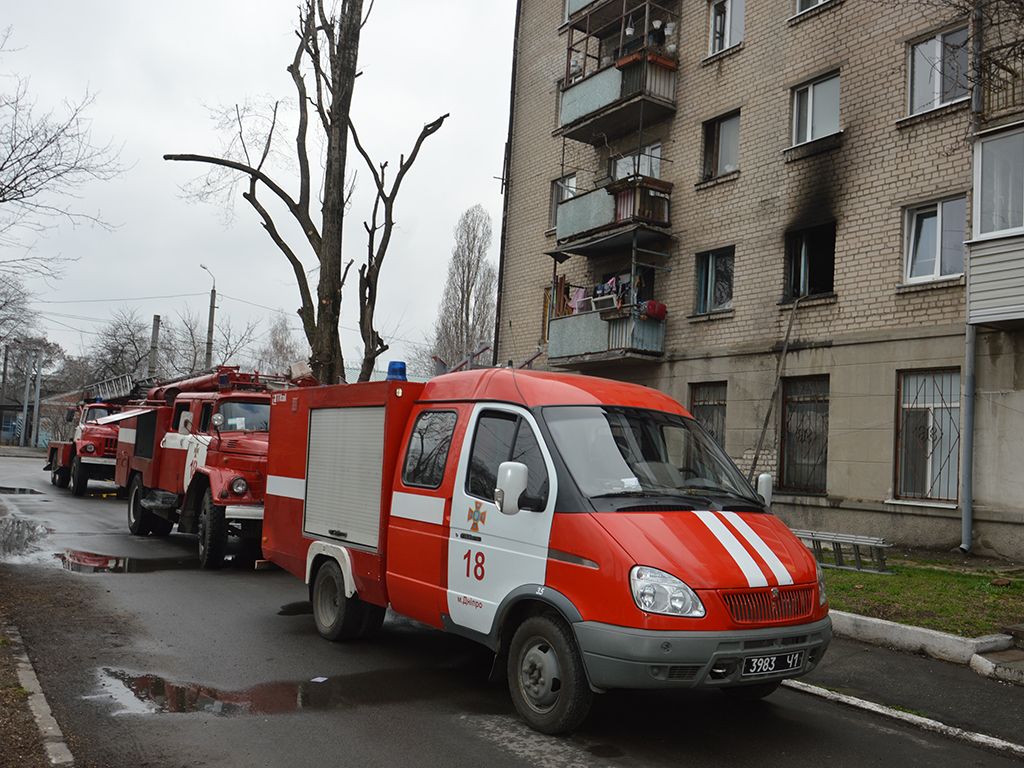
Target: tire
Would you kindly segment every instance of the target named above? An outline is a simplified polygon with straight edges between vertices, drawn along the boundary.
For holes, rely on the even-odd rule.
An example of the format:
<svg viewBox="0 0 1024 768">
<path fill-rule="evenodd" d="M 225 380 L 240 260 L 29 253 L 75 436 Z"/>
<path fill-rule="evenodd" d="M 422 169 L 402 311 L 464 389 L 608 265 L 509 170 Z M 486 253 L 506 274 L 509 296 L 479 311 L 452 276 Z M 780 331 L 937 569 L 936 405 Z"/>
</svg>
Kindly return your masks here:
<svg viewBox="0 0 1024 768">
<path fill-rule="evenodd" d="M 56 464 L 57 458 L 55 454 L 51 463 L 51 484 L 59 488 L 67 488 L 70 482 L 70 474 L 69 470 Z"/>
<path fill-rule="evenodd" d="M 128 527 L 131 534 L 140 537 L 147 536 L 151 530 L 150 524 L 152 516 L 142 505 L 141 501 L 145 488 L 142 481 L 141 475 L 135 474 L 129 484 L 127 509 Z"/>
<path fill-rule="evenodd" d="M 76 497 L 80 497 L 84 495 L 88 486 L 89 476 L 89 471 L 87 467 L 82 464 L 79 457 L 75 456 L 72 460 L 70 476 L 72 495 Z"/>
<path fill-rule="evenodd" d="M 214 504 L 211 490 L 207 488 L 204 493 L 198 517 L 197 529 L 199 540 L 199 559 L 201 568 L 208 570 L 217 570 L 223 567 L 227 545 L 228 531 L 224 507 Z"/>
<path fill-rule="evenodd" d="M 572 731 L 585 720 L 593 701 L 593 693 L 589 686 L 583 662 L 571 630 L 559 616 L 540 615 L 528 618 L 516 629 L 509 647 L 507 672 L 511 697 L 518 712 L 531 728 L 546 734 L 556 735 Z"/>
<path fill-rule="evenodd" d="M 356 598 L 346 598 L 345 593 L 344 577 L 337 562 L 332 559 L 323 563 L 316 573 L 312 595 L 313 615 L 317 630 L 321 636 L 330 641 L 350 640 L 359 637 L 362 633 L 366 622 L 365 611 L 366 606 Z"/>
<path fill-rule="evenodd" d="M 726 696 L 734 701 L 744 703 L 751 703 L 759 701 L 770 695 L 779 688 L 782 680 L 774 680 L 756 684 L 731 687 L 720 689 Z"/>
</svg>

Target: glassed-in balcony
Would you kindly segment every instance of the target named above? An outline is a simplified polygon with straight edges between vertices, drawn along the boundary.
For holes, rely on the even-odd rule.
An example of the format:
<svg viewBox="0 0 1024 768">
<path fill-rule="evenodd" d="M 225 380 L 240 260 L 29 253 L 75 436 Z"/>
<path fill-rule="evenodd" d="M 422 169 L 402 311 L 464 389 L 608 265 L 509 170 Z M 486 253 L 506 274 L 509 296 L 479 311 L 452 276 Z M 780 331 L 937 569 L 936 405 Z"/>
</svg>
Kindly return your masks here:
<svg viewBox="0 0 1024 768">
<path fill-rule="evenodd" d="M 556 238 L 560 244 L 604 231 L 635 224 L 658 228 L 668 228 L 670 220 L 671 183 L 645 176 L 633 176 L 613 182 L 605 187 L 565 200 L 557 207 Z"/>
<path fill-rule="evenodd" d="M 976 240 L 968 244 L 969 265 L 967 287 L 968 323 L 1008 328 L 1018 328 L 1024 326 L 1024 234 L 995 239 Z"/>
<path fill-rule="evenodd" d="M 626 316 L 602 319 L 603 312 L 594 311 L 554 318 L 549 323 L 548 357 L 551 364 L 560 367 L 583 367 L 627 359 L 640 361 L 659 357 L 664 353 L 665 321 L 636 317 L 627 312 Z"/>
</svg>

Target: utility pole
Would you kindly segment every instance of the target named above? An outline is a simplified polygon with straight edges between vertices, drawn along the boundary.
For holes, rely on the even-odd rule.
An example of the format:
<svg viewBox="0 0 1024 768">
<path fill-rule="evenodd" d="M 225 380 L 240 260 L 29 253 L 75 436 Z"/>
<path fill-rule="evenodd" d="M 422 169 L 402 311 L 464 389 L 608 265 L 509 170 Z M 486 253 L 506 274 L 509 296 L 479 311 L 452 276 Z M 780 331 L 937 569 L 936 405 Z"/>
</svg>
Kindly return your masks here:
<svg viewBox="0 0 1024 768">
<path fill-rule="evenodd" d="M 39 446 L 39 429 L 41 410 L 41 402 L 40 398 L 41 388 L 42 360 L 42 351 L 37 351 L 36 360 L 35 406 L 32 439 L 32 446 L 38 448 Z"/>
<path fill-rule="evenodd" d="M 161 319 L 160 315 L 154 315 L 153 318 L 150 350 L 147 371 L 147 378 L 154 378 L 157 374 L 157 358 L 159 338 L 160 323 Z"/>
<path fill-rule="evenodd" d="M 19 440 L 19 447 L 25 447 L 28 428 L 28 406 L 31 389 L 31 366 L 28 360 L 28 356 L 34 353 L 34 350 L 26 350 L 26 372 L 22 406 L 21 429 Z"/>
<path fill-rule="evenodd" d="M 200 264 L 201 268 L 210 274 L 213 284 L 210 293 L 210 300 L 206 346 L 205 367 L 207 370 L 212 368 L 212 355 L 216 300 L 216 295 L 215 278 L 213 274 L 205 264 Z"/>
<path fill-rule="evenodd" d="M 4 346 L 2 381 L 0 381 L 0 442 L 2 442 L 4 419 L 6 412 L 8 375 L 8 362 L 10 345 L 9 343 Z"/>
</svg>

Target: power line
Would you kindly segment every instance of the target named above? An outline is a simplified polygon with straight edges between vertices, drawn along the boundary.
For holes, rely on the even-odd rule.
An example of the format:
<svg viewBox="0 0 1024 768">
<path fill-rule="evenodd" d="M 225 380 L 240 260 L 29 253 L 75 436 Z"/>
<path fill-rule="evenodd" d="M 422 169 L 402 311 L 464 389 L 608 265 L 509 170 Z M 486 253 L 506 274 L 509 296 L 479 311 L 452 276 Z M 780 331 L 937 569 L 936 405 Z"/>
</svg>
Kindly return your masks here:
<svg viewBox="0 0 1024 768">
<path fill-rule="evenodd" d="M 37 300 L 32 303 L 39 304 L 65 304 L 88 303 L 110 303 L 153 300 L 162 299 L 193 297 L 207 296 L 208 292 L 201 292 L 199 293 L 191 293 L 167 295 L 131 297 L 93 299 L 63 300 Z"/>
</svg>

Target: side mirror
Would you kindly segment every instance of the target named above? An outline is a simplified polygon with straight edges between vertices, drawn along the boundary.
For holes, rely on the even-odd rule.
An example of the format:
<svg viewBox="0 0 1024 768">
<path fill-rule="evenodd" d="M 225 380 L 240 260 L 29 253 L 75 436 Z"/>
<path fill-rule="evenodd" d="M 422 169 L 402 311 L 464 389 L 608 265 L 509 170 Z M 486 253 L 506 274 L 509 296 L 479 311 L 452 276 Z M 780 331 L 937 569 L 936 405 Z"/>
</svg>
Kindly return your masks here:
<svg viewBox="0 0 1024 768">
<path fill-rule="evenodd" d="M 758 476 L 756 486 L 757 492 L 764 502 L 765 505 L 770 507 L 772 501 L 773 483 L 773 479 L 771 473 L 762 473 Z"/>
<path fill-rule="evenodd" d="M 497 476 L 497 486 L 495 490 L 495 501 L 501 514 L 512 515 L 519 513 L 519 497 L 526 491 L 528 484 L 528 469 L 525 464 L 510 461 L 499 464 Z"/>
</svg>

